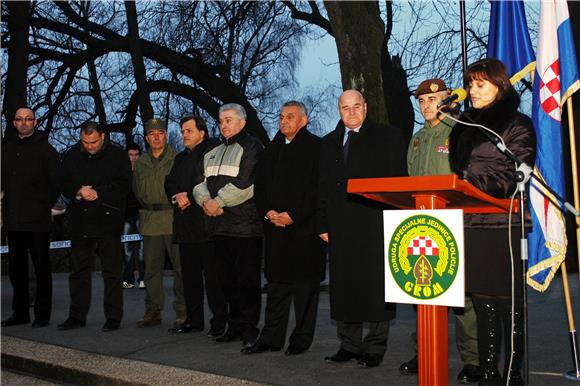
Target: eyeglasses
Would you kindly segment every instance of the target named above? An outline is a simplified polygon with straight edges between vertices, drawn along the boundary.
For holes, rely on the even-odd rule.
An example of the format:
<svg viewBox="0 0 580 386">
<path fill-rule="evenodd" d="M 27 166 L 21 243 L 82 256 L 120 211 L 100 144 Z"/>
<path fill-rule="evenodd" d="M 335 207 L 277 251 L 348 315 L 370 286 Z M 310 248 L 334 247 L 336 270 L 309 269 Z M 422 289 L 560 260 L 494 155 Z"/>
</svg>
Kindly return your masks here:
<svg viewBox="0 0 580 386">
<path fill-rule="evenodd" d="M 25 117 L 27 118 L 22 118 L 18 117 L 20 118 L 14 118 L 14 121 L 17 122 L 31 122 L 35 120 L 35 118 Z"/>
</svg>

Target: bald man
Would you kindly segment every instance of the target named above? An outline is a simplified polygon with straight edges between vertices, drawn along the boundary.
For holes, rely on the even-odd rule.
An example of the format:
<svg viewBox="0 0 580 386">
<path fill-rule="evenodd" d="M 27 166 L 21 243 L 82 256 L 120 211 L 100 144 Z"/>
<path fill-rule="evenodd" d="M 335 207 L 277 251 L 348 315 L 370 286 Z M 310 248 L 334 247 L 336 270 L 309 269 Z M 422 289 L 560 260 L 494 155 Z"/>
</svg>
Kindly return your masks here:
<svg viewBox="0 0 580 386">
<path fill-rule="evenodd" d="M 30 323 L 29 274 L 29 255 L 35 270 L 37 284 L 34 305 L 34 320 L 31 327 L 38 328 L 46 327 L 50 321 L 52 306 L 52 280 L 49 250 L 51 223 L 51 208 L 58 196 L 58 184 L 57 175 L 59 163 L 58 153 L 49 143 L 45 133 L 36 131 L 37 122 L 34 111 L 28 107 L 21 107 L 16 110 L 13 123 L 18 135 L 2 145 L 1 175 L 3 196 L 2 209 L 3 229 L 6 233 L 9 249 L 8 257 L 9 265 L 9 277 L 13 287 L 12 316 L 0 323 L 4 327 Z"/>
<path fill-rule="evenodd" d="M 389 321 L 395 317 L 395 304 L 384 303 L 384 279 L 383 210 L 388 208 L 376 202 L 346 193 L 348 178 L 361 178 L 401 176 L 406 175 L 405 153 L 406 149 L 401 133 L 397 128 L 372 123 L 367 120 L 367 104 L 362 94 L 355 90 L 347 90 L 339 97 L 338 106 L 341 119 L 334 131 L 323 138 L 321 147 L 319 193 L 317 220 L 318 232 L 321 238 L 328 243 L 330 263 L 330 291 L 331 317 L 337 321 L 338 334 L 341 344 L 337 353 L 324 359 L 329 363 L 344 363 L 356 359 L 360 367 L 375 367 L 379 365 L 386 350 L 389 326 Z M 363 339 L 363 325 L 368 321 L 369 332 Z"/>
</svg>

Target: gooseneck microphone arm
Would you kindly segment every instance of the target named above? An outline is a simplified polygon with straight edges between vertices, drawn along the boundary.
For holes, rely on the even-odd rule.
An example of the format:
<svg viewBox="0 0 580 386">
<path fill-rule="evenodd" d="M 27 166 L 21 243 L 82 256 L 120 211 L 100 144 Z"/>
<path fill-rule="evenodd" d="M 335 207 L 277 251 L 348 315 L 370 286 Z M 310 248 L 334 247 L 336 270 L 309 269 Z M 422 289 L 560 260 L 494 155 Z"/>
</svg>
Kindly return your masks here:
<svg viewBox="0 0 580 386">
<path fill-rule="evenodd" d="M 454 121 L 468 126 L 477 128 L 485 137 L 497 147 L 499 151 L 516 164 L 517 168 L 515 176 L 517 182 L 525 182 L 531 177 L 536 181 L 558 200 L 562 203 L 565 208 L 576 217 L 580 217 L 580 212 L 570 203 L 566 201 L 538 176 L 532 167 L 531 167 L 514 155 L 512 151 L 508 149 L 503 140 L 497 133 L 482 125 L 477 124 L 467 117 L 471 122 L 462 121 L 442 112 L 439 110 L 440 113 L 444 114 L 452 120 Z M 562 208 L 562 204 L 553 201 L 552 197 L 546 196 L 564 215 L 566 211 Z"/>
</svg>

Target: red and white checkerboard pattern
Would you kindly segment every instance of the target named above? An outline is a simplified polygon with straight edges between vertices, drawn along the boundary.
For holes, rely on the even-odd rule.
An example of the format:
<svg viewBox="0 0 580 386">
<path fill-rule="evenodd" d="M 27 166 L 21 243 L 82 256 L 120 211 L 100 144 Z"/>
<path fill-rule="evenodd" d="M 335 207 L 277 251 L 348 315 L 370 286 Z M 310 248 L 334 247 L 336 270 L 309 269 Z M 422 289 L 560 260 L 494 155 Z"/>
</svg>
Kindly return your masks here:
<svg viewBox="0 0 580 386">
<path fill-rule="evenodd" d="M 419 236 L 414 238 L 409 245 L 408 250 L 408 255 L 419 256 L 419 255 L 434 256 L 439 256 L 439 249 L 437 245 L 433 240 L 428 237 L 424 236 Z"/>
<path fill-rule="evenodd" d="M 556 60 L 550 65 L 541 77 L 540 88 L 540 101 L 542 108 L 550 117 L 559 122 L 561 121 L 561 113 L 560 108 L 561 94 L 560 75 L 559 60 Z"/>
</svg>

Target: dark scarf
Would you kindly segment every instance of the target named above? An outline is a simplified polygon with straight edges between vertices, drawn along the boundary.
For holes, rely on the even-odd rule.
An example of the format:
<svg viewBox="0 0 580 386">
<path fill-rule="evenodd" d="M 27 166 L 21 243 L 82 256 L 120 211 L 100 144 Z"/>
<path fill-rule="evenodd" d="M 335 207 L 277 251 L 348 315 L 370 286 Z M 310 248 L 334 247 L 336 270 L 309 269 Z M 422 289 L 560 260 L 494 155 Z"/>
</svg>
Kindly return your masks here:
<svg viewBox="0 0 580 386">
<path fill-rule="evenodd" d="M 459 119 L 463 121 L 476 123 L 484 126 L 501 135 L 509 126 L 513 121 L 520 103 L 520 97 L 512 86 L 501 99 L 496 101 L 488 107 L 481 109 L 471 108 L 465 111 Z M 450 135 L 450 161 L 453 171 L 460 175 L 467 167 L 473 149 L 483 143 L 489 141 L 477 128 L 458 123 L 453 129 Z"/>
</svg>

